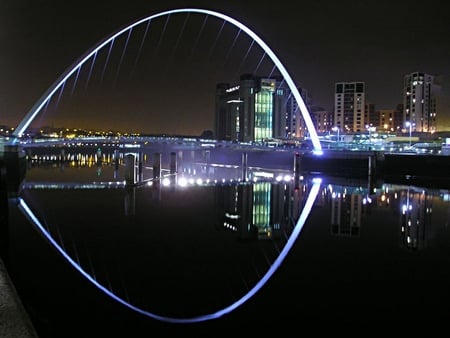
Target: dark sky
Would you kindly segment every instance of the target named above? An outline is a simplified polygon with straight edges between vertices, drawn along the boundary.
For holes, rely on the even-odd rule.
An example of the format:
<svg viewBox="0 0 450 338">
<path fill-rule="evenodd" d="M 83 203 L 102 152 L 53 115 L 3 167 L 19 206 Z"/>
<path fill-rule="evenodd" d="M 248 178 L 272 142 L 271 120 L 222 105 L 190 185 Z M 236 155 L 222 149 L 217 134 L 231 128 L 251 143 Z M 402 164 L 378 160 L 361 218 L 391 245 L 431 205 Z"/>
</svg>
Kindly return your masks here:
<svg viewBox="0 0 450 338">
<path fill-rule="evenodd" d="M 130 0 L 121 2 L 101 1 L 0 0 L 0 124 L 17 125 L 40 97 L 65 70 L 92 47 L 112 33 L 136 20 L 168 9 L 190 7 L 209 9 L 226 14 L 244 23 L 265 41 L 283 63 L 296 84 L 308 90 L 316 105 L 332 111 L 334 83 L 341 81 L 362 81 L 366 83 L 366 100 L 375 103 L 377 109 L 391 109 L 401 102 L 403 75 L 416 71 L 449 76 L 450 72 L 450 27 L 446 1 L 427 0 L 419 7 L 415 1 L 321 1 L 266 0 L 190 1 L 147 1 Z M 213 128 L 215 84 L 219 82 L 233 82 L 239 71 L 254 69 L 259 59 L 256 47 L 252 49 L 254 62 L 247 67 L 240 62 L 250 62 L 251 57 L 245 58 L 250 42 L 241 36 L 232 49 L 233 26 L 228 25 L 228 41 L 224 32 L 211 55 L 210 48 L 218 35 L 219 21 L 208 20 L 201 42 L 193 48 L 202 20 L 191 15 L 183 31 L 183 17 L 170 19 L 166 35 L 162 35 L 164 19 L 152 23 L 141 54 L 137 53 L 144 34 L 145 25 L 134 30 L 121 63 L 120 59 L 125 39 L 115 41 L 112 57 L 106 64 L 106 50 L 98 55 L 91 76 L 81 75 L 76 84 L 67 82 L 61 101 L 56 105 L 55 98 L 46 112 L 38 116 L 36 124 L 84 128 L 88 127 L 157 133 L 199 134 L 204 130 Z M 103 79 L 101 72 L 105 63 L 109 69 Z M 84 66 L 85 74 L 90 66 Z"/>
</svg>

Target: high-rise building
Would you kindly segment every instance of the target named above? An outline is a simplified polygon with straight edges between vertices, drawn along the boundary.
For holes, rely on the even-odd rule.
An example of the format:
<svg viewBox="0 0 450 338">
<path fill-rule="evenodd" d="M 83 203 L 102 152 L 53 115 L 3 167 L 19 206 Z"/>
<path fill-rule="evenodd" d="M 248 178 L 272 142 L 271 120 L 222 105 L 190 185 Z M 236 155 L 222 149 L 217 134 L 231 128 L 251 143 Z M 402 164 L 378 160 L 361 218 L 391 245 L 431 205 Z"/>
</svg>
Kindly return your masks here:
<svg viewBox="0 0 450 338">
<path fill-rule="evenodd" d="M 417 72 L 407 74 L 404 78 L 403 98 L 404 112 L 403 110 L 404 128 L 420 132 L 432 132 L 436 131 L 436 96 L 435 98 L 436 87 L 433 76 L 428 74 Z"/>
<path fill-rule="evenodd" d="M 364 117 L 365 111 L 365 82 L 340 82 L 335 84 L 334 125 L 344 132 L 361 132 L 366 129 Z"/>
<path fill-rule="evenodd" d="M 249 142 L 253 141 L 258 142 L 272 138 L 286 138 L 286 132 L 287 100 L 289 96 L 289 90 L 279 78 L 269 78 L 261 77 L 250 74 L 241 75 L 239 84 L 234 86 L 225 83 L 217 84 L 216 91 L 215 134 L 217 139 L 244 142 Z"/>
</svg>

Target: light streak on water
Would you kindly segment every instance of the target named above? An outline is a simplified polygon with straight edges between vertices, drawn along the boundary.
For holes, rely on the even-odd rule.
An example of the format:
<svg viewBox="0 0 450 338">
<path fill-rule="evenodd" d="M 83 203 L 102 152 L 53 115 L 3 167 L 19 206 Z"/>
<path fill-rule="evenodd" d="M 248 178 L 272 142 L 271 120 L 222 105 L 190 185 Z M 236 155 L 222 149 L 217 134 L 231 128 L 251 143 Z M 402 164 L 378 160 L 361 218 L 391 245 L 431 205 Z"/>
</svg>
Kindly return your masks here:
<svg viewBox="0 0 450 338">
<path fill-rule="evenodd" d="M 101 284 L 90 274 L 85 271 L 61 246 L 49 233 L 32 211 L 24 199 L 19 197 L 18 200 L 18 207 L 24 214 L 38 229 L 45 237 L 48 241 L 63 257 L 70 264 L 85 278 L 103 292 L 116 301 L 136 312 L 162 322 L 182 324 L 202 322 L 219 318 L 233 311 L 242 305 L 256 294 L 266 283 L 278 269 L 295 243 L 308 217 L 319 191 L 321 183 L 321 179 L 315 179 L 301 213 L 294 228 L 285 245 L 279 255 L 258 282 L 252 287 L 239 299 L 227 306 L 215 312 L 188 318 L 163 316 L 156 313 L 147 311 L 135 306 L 121 297 L 118 296 L 111 291 L 111 286 L 108 288 Z"/>
</svg>

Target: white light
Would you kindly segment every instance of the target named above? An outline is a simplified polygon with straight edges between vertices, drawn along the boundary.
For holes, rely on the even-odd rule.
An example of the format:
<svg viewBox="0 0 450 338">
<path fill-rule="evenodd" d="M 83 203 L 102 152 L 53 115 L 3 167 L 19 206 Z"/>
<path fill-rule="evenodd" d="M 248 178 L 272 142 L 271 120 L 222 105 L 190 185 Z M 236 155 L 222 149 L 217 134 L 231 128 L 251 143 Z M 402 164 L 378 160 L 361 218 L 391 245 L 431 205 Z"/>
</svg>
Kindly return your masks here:
<svg viewBox="0 0 450 338">
<path fill-rule="evenodd" d="M 269 178 L 273 178 L 274 174 L 273 173 L 265 172 L 259 171 L 261 172 L 256 172 L 252 175 L 257 176 Z"/>
<path fill-rule="evenodd" d="M 163 186 L 169 186 L 170 184 L 170 179 L 168 178 L 164 178 L 162 181 Z"/>
<path fill-rule="evenodd" d="M 178 185 L 182 187 L 186 187 L 188 183 L 187 179 L 183 177 L 181 177 L 178 181 Z"/>
</svg>

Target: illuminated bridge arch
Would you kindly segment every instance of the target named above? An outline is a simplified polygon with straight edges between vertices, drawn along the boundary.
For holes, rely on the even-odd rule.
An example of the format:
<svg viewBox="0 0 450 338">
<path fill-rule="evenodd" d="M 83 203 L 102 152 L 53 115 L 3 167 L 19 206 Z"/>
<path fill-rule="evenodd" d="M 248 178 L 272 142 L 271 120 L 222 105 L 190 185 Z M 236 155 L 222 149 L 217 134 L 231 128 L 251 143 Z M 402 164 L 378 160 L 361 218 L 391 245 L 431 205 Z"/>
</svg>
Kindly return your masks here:
<svg viewBox="0 0 450 338">
<path fill-rule="evenodd" d="M 108 288 L 98 282 L 95 277 L 82 268 L 81 265 L 68 255 L 65 250 L 51 235 L 44 224 L 42 224 L 38 218 L 33 212 L 24 199 L 18 198 L 18 205 L 20 209 L 24 214 L 38 229 L 46 238 L 55 249 L 83 276 L 100 290 L 116 301 L 132 310 L 151 318 L 165 322 L 182 324 L 202 322 L 219 318 L 233 311 L 242 305 L 256 294 L 267 282 L 282 264 L 298 238 L 313 206 L 321 185 L 321 179 L 317 178 L 312 181 L 312 185 L 300 215 L 294 228 L 282 250 L 266 272 L 255 285 L 237 300 L 229 305 L 214 312 L 194 317 L 169 317 L 150 312 L 134 305 L 114 293 Z"/>
<path fill-rule="evenodd" d="M 17 127 L 14 132 L 14 136 L 21 137 L 30 124 L 57 91 L 62 87 L 69 77 L 79 70 L 91 57 L 95 56 L 99 50 L 119 36 L 131 30 L 135 27 L 145 22 L 149 22 L 152 19 L 177 13 L 200 13 L 220 18 L 232 24 L 243 31 L 255 41 L 259 45 L 275 64 L 289 87 L 300 109 L 314 147 L 315 151 L 321 151 L 321 147 L 319 139 L 308 110 L 300 94 L 291 77 L 279 59 L 264 41 L 245 25 L 238 21 L 224 14 L 209 10 L 194 8 L 184 8 L 182 9 L 176 9 L 165 11 L 146 17 L 135 22 L 113 34 L 100 43 L 89 51 L 63 73 L 34 105 Z"/>
</svg>

